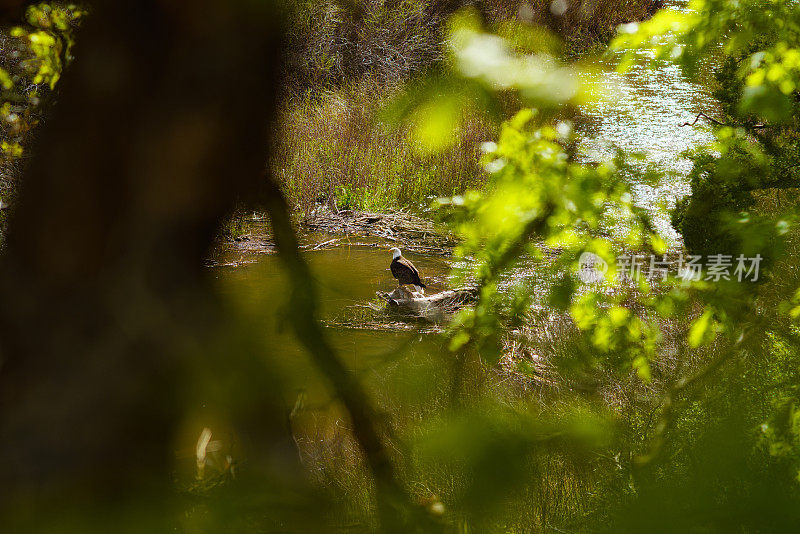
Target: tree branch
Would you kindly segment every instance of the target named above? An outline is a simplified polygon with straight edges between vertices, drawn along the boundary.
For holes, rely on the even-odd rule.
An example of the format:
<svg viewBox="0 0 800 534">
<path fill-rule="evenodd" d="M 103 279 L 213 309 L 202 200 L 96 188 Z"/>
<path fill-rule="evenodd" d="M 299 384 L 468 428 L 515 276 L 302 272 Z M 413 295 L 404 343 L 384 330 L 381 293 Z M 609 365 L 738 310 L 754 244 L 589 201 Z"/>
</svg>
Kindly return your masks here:
<svg viewBox="0 0 800 534">
<path fill-rule="evenodd" d="M 698 122 L 700 118 L 704 118 L 710 122 L 717 125 L 722 126 L 735 126 L 733 127 L 746 126 L 741 124 L 731 124 L 722 122 L 709 116 L 702 112 L 699 112 L 693 122 L 686 122 L 680 125 L 680 127 L 690 126 L 694 126 Z M 755 129 L 761 129 L 766 128 L 769 126 L 760 123 L 753 125 L 746 125 Z"/>
<path fill-rule="evenodd" d="M 290 277 L 292 290 L 290 313 L 294 330 L 299 340 L 309 353 L 315 364 L 329 380 L 350 415 L 354 435 L 364 453 L 368 465 L 375 479 L 379 514 L 383 529 L 388 532 L 407 532 L 409 511 L 418 521 L 433 524 L 421 507 L 414 506 L 409 495 L 401 483 L 377 428 L 377 416 L 366 393 L 354 375 L 348 371 L 327 339 L 324 330 L 315 317 L 317 297 L 310 271 L 300 252 L 296 235 L 292 226 L 288 208 L 285 198 L 277 185 L 269 178 L 266 185 L 268 192 L 261 197 L 266 199 L 266 209 L 270 218 L 279 255 Z"/>
<path fill-rule="evenodd" d="M 715 372 L 735 355 L 755 337 L 758 329 L 748 328 L 743 331 L 731 347 L 717 355 L 708 365 L 697 371 L 676 381 L 665 394 L 661 405 L 662 411 L 660 419 L 656 427 L 656 433 L 651 442 L 649 452 L 635 459 L 636 466 L 643 467 L 650 465 L 659 456 L 663 448 L 666 432 L 674 422 L 677 409 L 676 397 L 683 391 L 687 391 Z"/>
</svg>

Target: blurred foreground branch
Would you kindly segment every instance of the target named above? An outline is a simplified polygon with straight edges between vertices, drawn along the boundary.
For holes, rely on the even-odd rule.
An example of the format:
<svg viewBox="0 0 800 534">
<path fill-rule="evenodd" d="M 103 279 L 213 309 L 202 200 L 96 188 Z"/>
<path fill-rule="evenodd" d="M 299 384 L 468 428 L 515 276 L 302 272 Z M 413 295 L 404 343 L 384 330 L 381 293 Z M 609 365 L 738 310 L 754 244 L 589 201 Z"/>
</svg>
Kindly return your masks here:
<svg viewBox="0 0 800 534">
<path fill-rule="evenodd" d="M 317 297 L 312 277 L 307 264 L 301 255 L 296 236 L 291 223 L 288 206 L 277 185 L 269 180 L 268 191 L 264 196 L 268 201 L 267 208 L 281 259 L 291 280 L 292 290 L 289 311 L 297 338 L 304 346 L 319 369 L 330 381 L 349 414 L 352 422 L 353 432 L 364 453 L 368 465 L 375 479 L 377 503 L 383 531 L 408 533 L 410 523 L 433 528 L 422 507 L 415 507 L 398 477 L 387 450 L 381 439 L 377 425 L 378 417 L 367 394 L 354 374 L 347 370 L 329 342 L 322 327 L 315 316 Z"/>
</svg>

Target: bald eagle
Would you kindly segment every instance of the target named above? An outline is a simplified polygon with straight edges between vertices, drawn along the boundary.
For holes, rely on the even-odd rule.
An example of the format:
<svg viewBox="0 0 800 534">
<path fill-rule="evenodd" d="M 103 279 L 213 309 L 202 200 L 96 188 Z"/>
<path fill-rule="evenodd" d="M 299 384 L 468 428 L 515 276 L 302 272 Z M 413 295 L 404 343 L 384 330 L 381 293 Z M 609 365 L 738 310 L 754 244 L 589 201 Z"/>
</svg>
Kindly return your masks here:
<svg viewBox="0 0 800 534">
<path fill-rule="evenodd" d="M 399 248 L 392 248 L 393 259 L 390 266 L 391 272 L 394 278 L 398 280 L 399 285 L 412 284 L 424 288 L 427 286 L 421 282 L 419 273 L 411 261 L 403 257 Z"/>
</svg>

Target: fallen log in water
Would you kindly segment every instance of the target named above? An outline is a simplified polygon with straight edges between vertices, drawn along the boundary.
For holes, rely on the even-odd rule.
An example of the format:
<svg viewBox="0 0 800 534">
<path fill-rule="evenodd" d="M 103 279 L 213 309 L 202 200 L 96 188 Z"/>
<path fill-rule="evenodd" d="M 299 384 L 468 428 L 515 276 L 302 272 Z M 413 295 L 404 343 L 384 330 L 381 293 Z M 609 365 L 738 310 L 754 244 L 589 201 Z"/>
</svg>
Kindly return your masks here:
<svg viewBox="0 0 800 534">
<path fill-rule="evenodd" d="M 377 292 L 378 296 L 386 300 L 389 307 L 398 311 L 429 319 L 434 319 L 443 316 L 447 313 L 451 313 L 463 306 L 474 302 L 477 297 L 477 290 L 473 288 L 463 288 L 444 291 L 427 297 L 418 287 L 411 285 L 397 287 L 393 292 Z"/>
</svg>

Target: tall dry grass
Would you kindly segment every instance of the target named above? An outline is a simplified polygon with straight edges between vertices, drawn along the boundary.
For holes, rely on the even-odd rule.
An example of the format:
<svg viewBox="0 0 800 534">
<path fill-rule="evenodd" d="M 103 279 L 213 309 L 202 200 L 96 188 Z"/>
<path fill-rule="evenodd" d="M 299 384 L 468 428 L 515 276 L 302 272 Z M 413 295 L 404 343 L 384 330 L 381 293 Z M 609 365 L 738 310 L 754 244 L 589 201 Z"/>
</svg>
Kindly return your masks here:
<svg viewBox="0 0 800 534">
<path fill-rule="evenodd" d="M 663 0 L 360 0 L 348 2 L 337 0 L 305 0 L 292 3 L 289 13 L 288 80 L 295 89 L 314 89 L 335 87 L 360 80 L 366 76 L 391 84 L 440 61 L 444 55 L 444 43 L 447 21 L 458 10 L 467 7 L 478 10 L 491 31 L 505 22 L 514 20 L 547 28 L 563 40 L 568 53 L 578 53 L 594 45 L 608 41 L 619 24 L 646 19 L 664 4 Z"/>
<path fill-rule="evenodd" d="M 461 3 L 424 0 L 357 0 L 353 2 L 343 2 L 336 0 L 307 0 L 294 3 L 290 9 L 289 62 L 289 78 L 294 86 L 318 88 L 351 82 L 368 76 L 384 83 L 396 81 L 439 60 L 442 56 L 441 35 L 442 23 L 453 8 L 444 8 L 442 4 Z"/>
<path fill-rule="evenodd" d="M 432 197 L 453 195 L 482 185 L 485 177 L 478 161 L 480 144 L 496 137 L 495 126 L 475 115 L 466 117 L 461 127 L 453 133 L 453 145 L 442 153 L 427 155 L 416 147 L 405 131 L 392 129 L 378 119 L 380 110 L 388 97 L 374 82 L 364 82 L 342 89 L 291 100 L 282 114 L 280 131 L 282 135 L 274 162 L 275 170 L 293 206 L 306 214 L 319 203 L 326 203 L 339 209 L 355 209 L 378 210 L 429 204 Z"/>
<path fill-rule="evenodd" d="M 394 131 L 378 121 L 379 110 L 397 86 L 410 76 L 439 62 L 443 56 L 445 22 L 450 14 L 467 5 L 479 8 L 491 29 L 510 19 L 546 27 L 566 41 L 568 54 L 609 39 L 618 24 L 648 17 L 663 0 L 555 0 L 512 1 L 488 0 L 478 3 L 455 0 L 360 0 L 347 9 L 333 0 L 318 2 L 299 2 L 293 11 L 290 50 L 290 95 L 283 111 L 280 124 L 281 139 L 273 167 L 295 209 L 306 214 L 321 202 L 340 208 L 383 210 L 392 208 L 425 206 L 434 196 L 449 196 L 484 185 L 484 175 L 478 164 L 480 143 L 495 138 L 496 130 L 476 114 L 466 116 L 449 149 L 432 157 L 420 154 L 404 131 Z"/>
<path fill-rule="evenodd" d="M 625 23 L 640 21 L 649 17 L 664 5 L 664 0 L 527 0 L 510 2 L 497 0 L 489 2 L 489 19 L 492 24 L 515 19 L 527 23 L 545 27 L 564 40 L 568 53 L 579 53 L 590 47 L 607 42 L 614 34 L 618 25 Z"/>
</svg>

